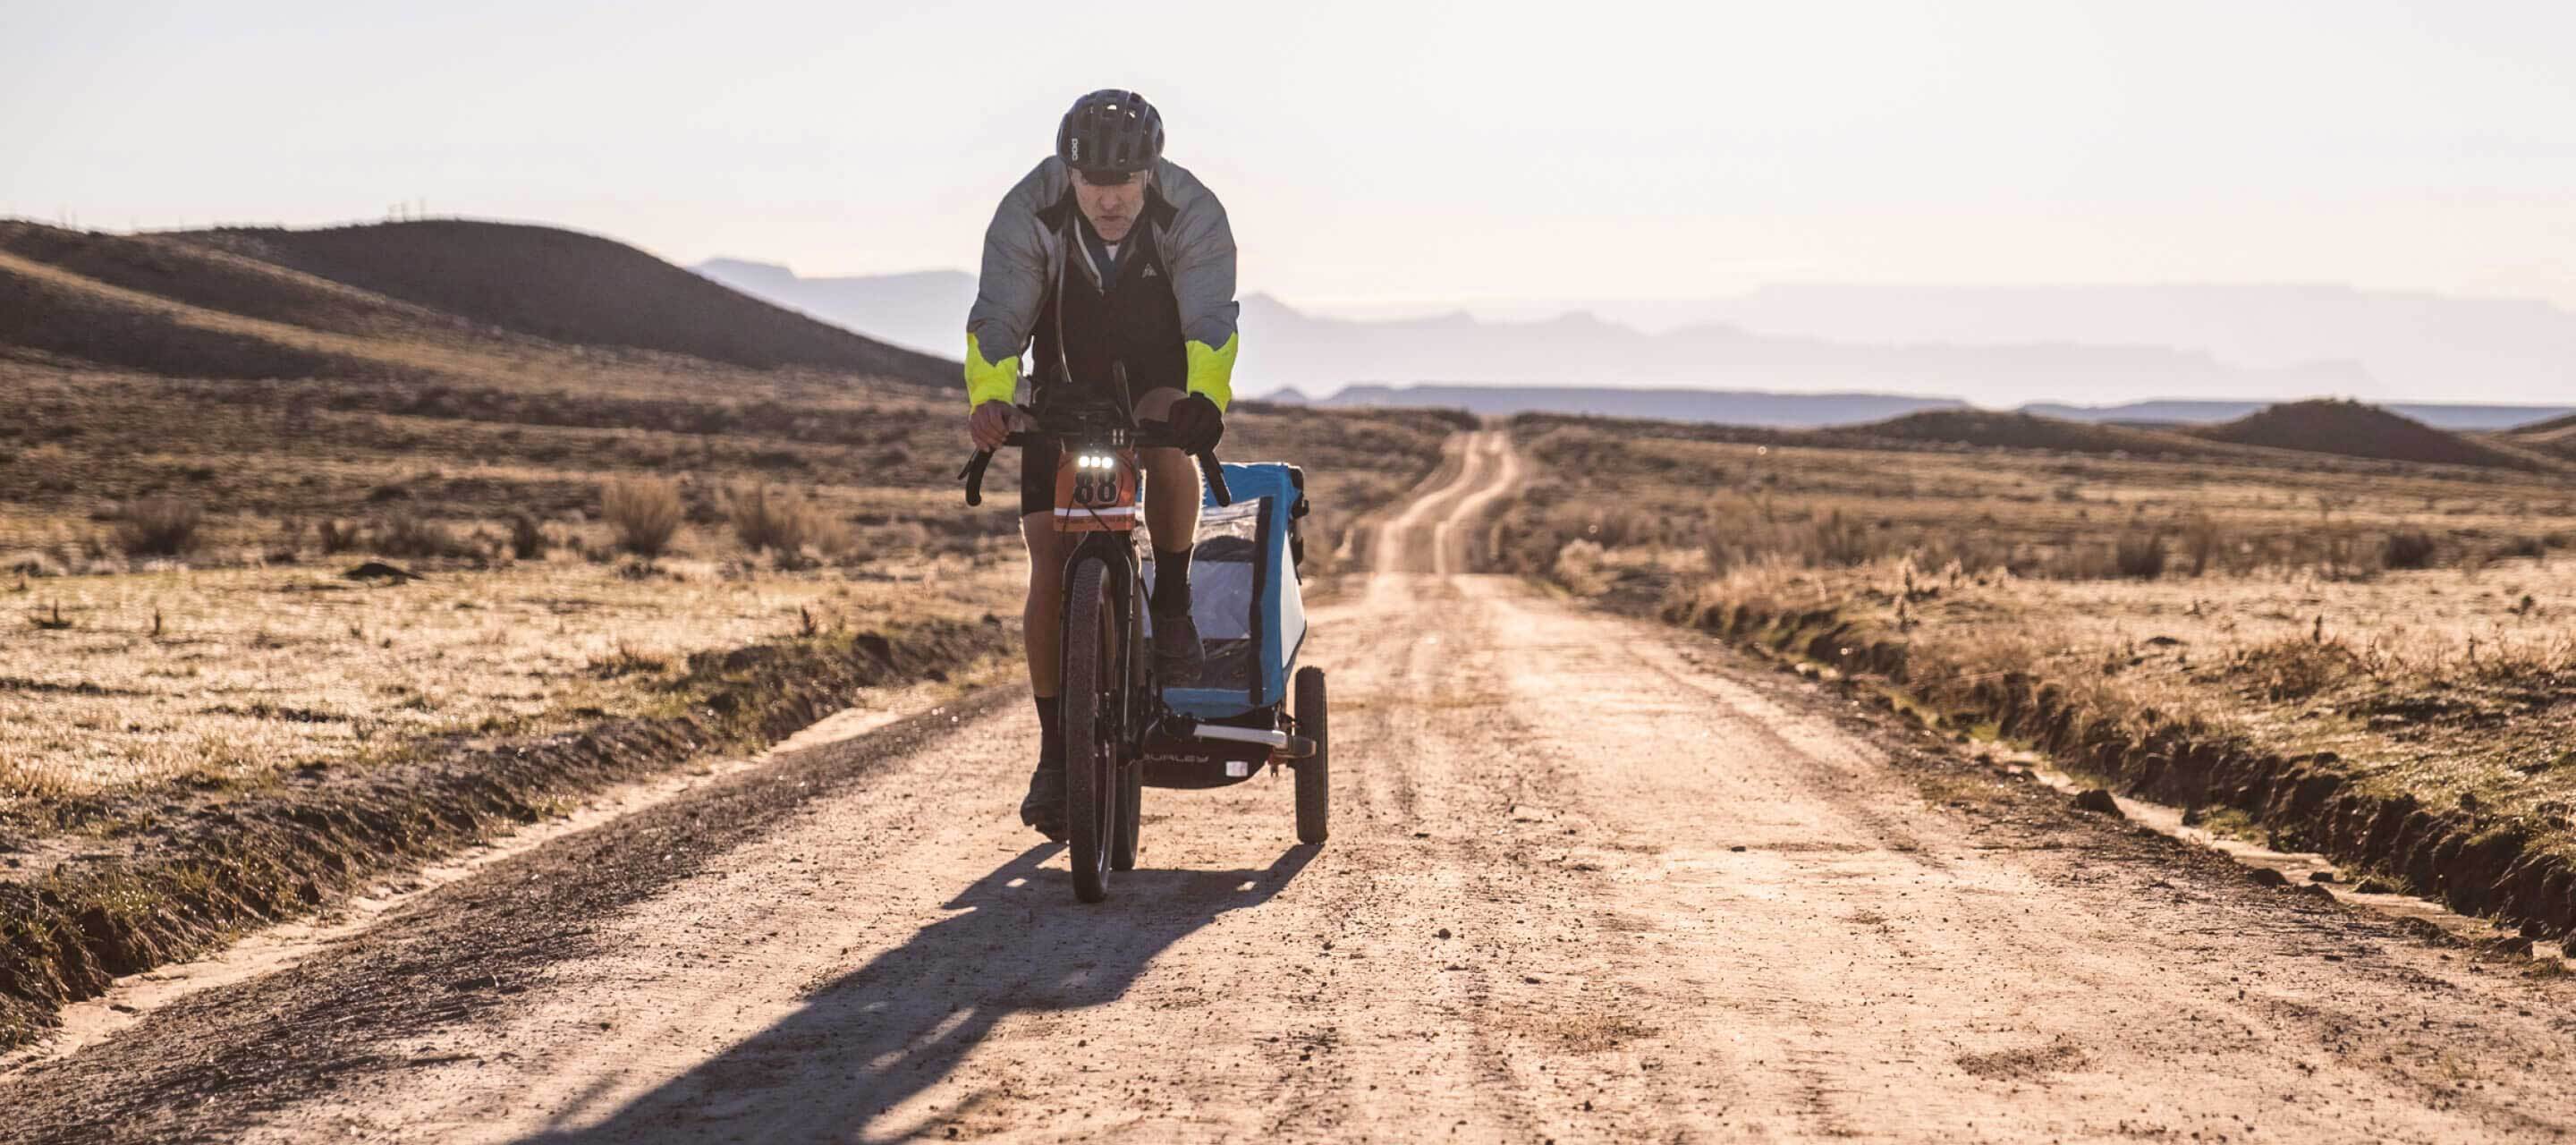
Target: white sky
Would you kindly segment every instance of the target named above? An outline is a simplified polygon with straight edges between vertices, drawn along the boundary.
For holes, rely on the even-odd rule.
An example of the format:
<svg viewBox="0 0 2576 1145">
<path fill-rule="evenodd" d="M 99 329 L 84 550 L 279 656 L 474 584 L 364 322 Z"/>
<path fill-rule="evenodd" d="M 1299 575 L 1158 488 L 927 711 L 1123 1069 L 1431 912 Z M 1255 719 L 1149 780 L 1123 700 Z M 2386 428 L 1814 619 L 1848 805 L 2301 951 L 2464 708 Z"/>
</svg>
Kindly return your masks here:
<svg viewBox="0 0 2576 1145">
<path fill-rule="evenodd" d="M 719 254 L 788 263 L 807 275 L 971 266 L 992 201 L 1048 148 L 1062 107 L 1095 86 L 1134 86 L 1165 109 L 1173 157 L 1213 183 L 1234 213 L 1247 287 L 1310 303 L 1441 299 L 1714 297 L 1773 280 L 1969 283 L 2299 281 L 2576 301 L 2576 3 L 2122 2 L 1400 4 L 747 3 L 67 3 L 0 0 L 0 212 L 115 229 L 256 220 L 306 224 L 380 217 L 395 200 L 426 200 L 432 212 L 549 222 L 609 234 L 684 263 Z"/>
</svg>

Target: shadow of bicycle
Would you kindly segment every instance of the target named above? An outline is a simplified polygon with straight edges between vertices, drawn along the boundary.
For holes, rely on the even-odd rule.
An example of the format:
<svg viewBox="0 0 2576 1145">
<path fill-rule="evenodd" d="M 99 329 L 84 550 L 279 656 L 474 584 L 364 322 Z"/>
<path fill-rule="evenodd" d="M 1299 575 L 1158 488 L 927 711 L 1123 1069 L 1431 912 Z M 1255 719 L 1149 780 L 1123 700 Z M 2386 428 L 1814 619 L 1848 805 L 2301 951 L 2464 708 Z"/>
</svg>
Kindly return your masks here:
<svg viewBox="0 0 2576 1145">
<path fill-rule="evenodd" d="M 1264 903 L 1313 860 L 1317 847 L 1293 846 L 1265 869 L 1220 871 L 1138 870 L 1116 876 L 1109 902 L 1085 907 L 1072 901 L 1069 872 L 1041 868 L 1061 848 L 1048 843 L 1026 850 L 971 885 L 945 905 L 961 912 L 924 927 L 911 939 L 819 989 L 802 1010 L 583 1128 L 553 1128 L 523 1140 L 550 1143 L 723 1140 L 769 1142 L 877 1140 L 907 1136 L 922 1127 L 882 1127 L 877 1121 L 946 1076 L 1009 1014 L 1094 1007 L 1120 997 L 1163 950 L 1227 912 Z M 577 1100 L 559 1121 L 588 1120 L 585 1104 Z"/>
</svg>

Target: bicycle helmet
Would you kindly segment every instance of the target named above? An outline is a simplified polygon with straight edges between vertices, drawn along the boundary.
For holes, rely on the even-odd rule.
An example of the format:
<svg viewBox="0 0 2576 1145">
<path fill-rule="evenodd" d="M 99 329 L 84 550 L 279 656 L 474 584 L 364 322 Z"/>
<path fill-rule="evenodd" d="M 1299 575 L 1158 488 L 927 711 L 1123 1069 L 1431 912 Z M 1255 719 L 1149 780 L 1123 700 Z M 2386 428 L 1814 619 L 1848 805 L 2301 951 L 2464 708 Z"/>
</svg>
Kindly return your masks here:
<svg viewBox="0 0 2576 1145">
<path fill-rule="evenodd" d="M 1133 91 L 1105 89 L 1081 97 L 1064 116 L 1058 131 L 1056 155 L 1092 183 L 1120 183 L 1151 166 L 1161 155 L 1165 138 L 1159 113 L 1142 97 Z"/>
</svg>

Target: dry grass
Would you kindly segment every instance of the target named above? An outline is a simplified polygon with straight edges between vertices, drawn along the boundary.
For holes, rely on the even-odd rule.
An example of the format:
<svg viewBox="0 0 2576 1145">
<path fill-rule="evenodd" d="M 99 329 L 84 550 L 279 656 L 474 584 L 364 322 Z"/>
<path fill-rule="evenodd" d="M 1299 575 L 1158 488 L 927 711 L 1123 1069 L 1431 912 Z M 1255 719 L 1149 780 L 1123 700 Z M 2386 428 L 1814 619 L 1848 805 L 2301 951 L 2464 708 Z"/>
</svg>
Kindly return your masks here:
<svg viewBox="0 0 2576 1145">
<path fill-rule="evenodd" d="M 2301 575 L 2201 580 L 2067 582 L 2018 578 L 2008 573 L 1923 575 L 1900 562 L 1841 570 L 1810 570 L 1779 563 L 1674 590 L 1707 604 L 1751 602 L 1798 608 L 1834 608 L 1866 625 L 1905 633 L 1919 671 L 1917 684 L 1938 701 L 1988 679 L 2019 671 L 2075 689 L 2091 710 L 2123 714 L 2138 728 L 2168 717 L 2236 733 L 2285 753 L 2330 752 L 2382 794 L 2410 793 L 2436 807 L 2472 804 L 2564 829 L 2576 809 L 2576 561 L 2476 572 L 2440 570 L 2353 580 Z"/>
<path fill-rule="evenodd" d="M 2175 718 L 2236 734 L 2283 753 L 2331 752 L 2372 791 L 2411 794 L 2438 808 L 2469 804 L 2565 834 L 2576 815 L 2576 554 L 2576 499 L 2552 477 L 2373 465 L 2174 463 L 2030 453 L 1812 449 L 1632 436 L 1620 444 L 1582 423 L 1524 420 L 1524 445 L 1556 480 L 1497 522 L 1498 550 L 1519 570 L 1553 577 L 1577 592 L 1688 613 L 1740 603 L 1764 612 L 1830 611 L 1907 642 L 1914 686 L 1934 702 L 2012 672 L 2052 681 L 2138 728 Z"/>
<path fill-rule="evenodd" d="M 769 552 L 785 563 L 803 563 L 810 547 L 814 555 L 833 556 L 845 550 L 850 542 L 846 530 L 825 516 L 810 499 L 797 497 L 764 484 L 754 483 L 736 487 L 727 494 L 727 513 L 736 539 L 745 549 L 755 553 Z"/>
<path fill-rule="evenodd" d="M 484 555 L 480 547 L 458 537 L 449 525 L 410 513 L 397 513 L 379 524 L 373 531 L 369 547 L 375 552 L 388 557 L 447 559 L 474 557 Z"/>
<path fill-rule="evenodd" d="M 659 557 L 668 549 L 683 520 L 685 508 L 674 483 L 655 477 L 629 477 L 609 482 L 601 490 L 602 516 L 609 524 L 619 550 L 649 559 Z"/>
<path fill-rule="evenodd" d="M 2395 568 L 2467 565 L 2499 553 L 2556 553 L 2576 543 L 2576 493 L 2554 477 L 2282 454 L 2285 460 L 2194 459 L 2187 462 L 2002 450 L 1836 448 L 1659 437 L 1652 423 L 1604 423 L 1558 418 L 1523 418 L 1521 437 L 1550 475 L 1498 521 L 1494 548 L 1509 568 L 1544 575 L 1565 542 L 1585 538 L 1612 548 L 1641 544 L 1705 549 L 1715 569 L 1773 556 L 1814 567 L 1840 567 L 1909 554 L 1925 568 L 2008 569 L 2022 577 L 2071 579 L 2262 575 L 2292 569 L 2340 579 L 2367 578 Z"/>
<path fill-rule="evenodd" d="M 690 654 L 831 628 L 938 615 L 973 619 L 1014 598 L 1017 569 L 949 556 L 924 559 L 857 581 L 836 573 L 727 575 L 714 561 L 672 562 L 665 577 L 633 581 L 612 568 L 577 562 L 531 562 L 493 571 L 440 574 L 396 586 L 355 584 L 326 569 L 228 569 L 66 578 L 46 583 L 71 627 L 0 626 L 0 745 L 0 812 L 24 809 L 25 803 L 172 782 L 245 783 L 301 766 L 351 766 L 421 735 L 535 730 L 648 712 L 657 701 L 653 679 Z"/>
<path fill-rule="evenodd" d="M 542 559 L 553 546 L 553 542 L 534 515 L 522 511 L 511 514 L 509 521 L 510 529 L 508 541 L 514 559 L 523 560 Z"/>
<path fill-rule="evenodd" d="M 172 557 L 184 555 L 194 547 L 203 517 L 203 511 L 193 503 L 171 497 L 151 497 L 128 504 L 120 511 L 116 525 L 117 546 L 128 555 Z"/>
</svg>

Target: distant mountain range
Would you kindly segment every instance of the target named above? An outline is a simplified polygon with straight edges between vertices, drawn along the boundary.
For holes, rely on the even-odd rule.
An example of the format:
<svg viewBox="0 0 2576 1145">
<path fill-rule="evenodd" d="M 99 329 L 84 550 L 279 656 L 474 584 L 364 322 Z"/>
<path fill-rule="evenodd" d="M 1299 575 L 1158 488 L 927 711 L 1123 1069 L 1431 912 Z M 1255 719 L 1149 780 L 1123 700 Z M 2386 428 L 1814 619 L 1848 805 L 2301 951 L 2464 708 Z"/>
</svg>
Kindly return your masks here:
<svg viewBox="0 0 2576 1145">
<path fill-rule="evenodd" d="M 736 290 L 895 345 L 955 359 L 963 350 L 964 318 L 976 295 L 975 276 L 963 272 L 942 270 L 875 276 L 802 278 L 783 266 L 720 257 L 691 267 L 696 273 Z"/>
<path fill-rule="evenodd" d="M 1456 408 L 1490 416 L 1529 412 L 1711 423 L 1766 428 L 1824 428 L 1862 425 L 1929 411 L 1962 411 L 1974 408 L 1959 399 L 1864 393 L 1789 394 L 1768 392 L 1598 387 L 1524 387 L 1440 385 L 1394 386 L 1369 384 L 1349 386 L 1325 398 L 1311 398 L 1292 388 L 1264 396 L 1271 401 L 1345 407 L 1400 406 Z M 2015 413 L 2096 425 L 2175 426 L 2217 425 L 2242 419 L 2270 407 L 2271 403 L 2165 400 L 2102 407 L 2033 402 Z M 2481 431 L 2532 427 L 2576 413 L 2576 406 L 2525 406 L 2399 403 L 2385 410 L 2445 430 Z"/>
<path fill-rule="evenodd" d="M 1240 383 L 1247 394 L 1288 387 L 1315 389 L 1362 382 L 1428 382 L 1521 385 L 1651 386 L 1799 391 L 1841 390 L 1988 393 L 2004 390 L 2059 397 L 2073 390 L 2154 394 L 2318 393 L 2351 391 L 2369 380 L 2348 362 L 2256 369 L 2229 366 L 2206 354 L 2153 347 L 2031 343 L 2011 346 L 1885 345 L 1754 334 L 1724 325 L 1701 325 L 1652 334 L 1580 313 L 1534 322 L 1482 322 L 1463 313 L 1420 319 L 1365 321 L 1315 316 L 1258 293 L 1244 299 L 1241 322 L 1248 348 Z M 959 272 L 807 279 L 781 266 L 717 259 L 693 269 L 727 286 L 895 344 L 938 353 L 954 353 L 974 291 L 972 277 Z"/>
<path fill-rule="evenodd" d="M 1535 409 L 1786 426 L 1847 424 L 1973 401 L 2080 420 L 2194 423 L 2234 420 L 2273 400 L 2329 395 L 2370 397 L 2433 426 L 2486 430 L 2556 416 L 2576 406 L 2539 404 L 2576 392 L 2576 315 L 2542 303 L 2369 293 L 2329 287 L 2114 287 L 2002 288 L 1781 286 L 1703 304 L 1661 304 L 1662 318 L 1725 315 L 1653 332 L 1579 311 L 1544 320 L 1483 320 L 1464 312 L 1376 321 L 1317 315 L 1259 293 L 1243 299 L 1240 393 L 1334 394 L 1327 404 L 1383 404 L 1443 394 L 1440 403 L 1501 412 Z M 954 356 L 975 291 L 973 276 L 959 271 L 806 279 L 781 266 L 721 258 L 692 269 L 727 286 L 892 344 Z M 2406 402 L 2404 396 L 2467 391 L 2528 395 L 2525 407 Z M 2127 405 L 2064 405 L 2080 395 Z"/>
<path fill-rule="evenodd" d="M 2548 403 L 2576 396 L 2576 313 L 2542 301 L 2357 290 L 2337 285 L 2099 285 L 2011 287 L 1785 284 L 1706 304 L 1705 317 L 1769 334 L 1880 342 L 1992 346 L 2044 341 L 2091 345 L 2152 345 L 2195 349 L 2228 363 L 2257 368 L 2336 360 L 2354 364 L 2358 376 L 2342 392 L 2383 403 L 2458 393 L 2498 402 Z M 2153 395 L 2237 399 L 2286 396 L 2277 391 L 2195 392 L 2171 389 Z M 2111 401 L 2150 395 L 2118 393 Z"/>
<path fill-rule="evenodd" d="M 1484 416 L 1531 412 L 1711 423 L 1770 428 L 1816 428 L 1876 422 L 1928 410 L 1968 408 L 1960 400 L 1863 393 L 1786 394 L 1761 392 L 1601 387 L 1521 387 L 1433 385 L 1401 386 L 1349 385 L 1326 399 L 1314 400 L 1292 387 L 1263 396 L 1269 401 L 1342 407 L 1407 406 L 1464 409 Z"/>
<path fill-rule="evenodd" d="M 2032 403 L 2021 407 L 2022 412 L 2073 421 L 2100 423 L 2194 425 L 2223 423 L 2246 417 L 2274 404 L 2260 401 L 2202 401 L 2158 400 L 2103 406 Z M 2489 431 L 2526 426 L 2576 413 L 2576 405 L 2499 405 L 2397 402 L 2384 404 L 2381 408 L 2425 424 L 2445 429 Z"/>
</svg>

